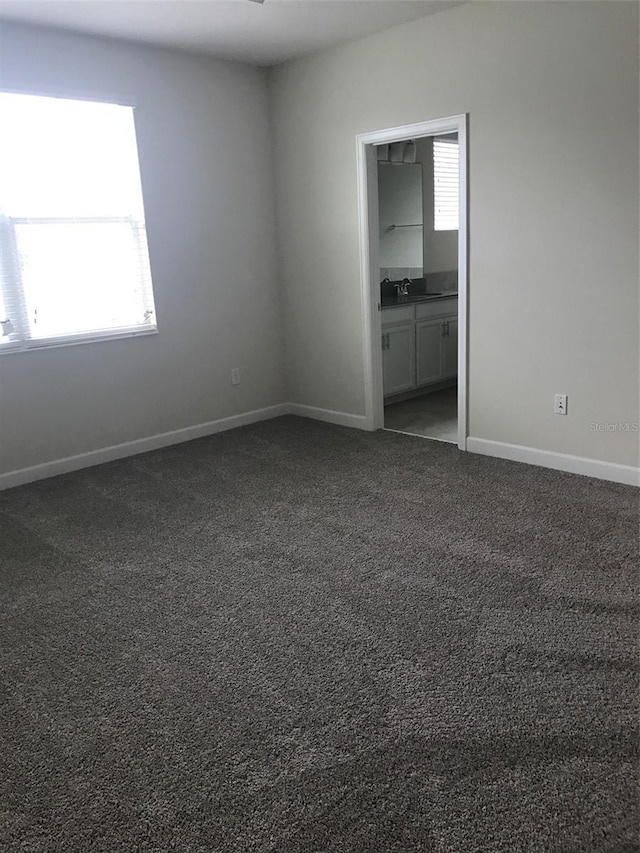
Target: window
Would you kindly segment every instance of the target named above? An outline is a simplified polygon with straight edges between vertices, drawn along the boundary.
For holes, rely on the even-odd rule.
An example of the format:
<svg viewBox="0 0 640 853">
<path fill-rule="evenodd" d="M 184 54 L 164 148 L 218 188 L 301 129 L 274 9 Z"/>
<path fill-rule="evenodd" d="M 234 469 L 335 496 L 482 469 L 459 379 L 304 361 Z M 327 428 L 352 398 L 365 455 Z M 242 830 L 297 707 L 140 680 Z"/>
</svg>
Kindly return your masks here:
<svg viewBox="0 0 640 853">
<path fill-rule="evenodd" d="M 459 224 L 459 146 L 456 138 L 435 138 L 433 144 L 434 174 L 434 230 L 438 231 L 447 230 L 458 230 Z"/>
<path fill-rule="evenodd" d="M 0 340 L 0 352 L 156 331 L 155 316 L 132 107 L 102 103 L 18 94 L 0 93 Z"/>
</svg>

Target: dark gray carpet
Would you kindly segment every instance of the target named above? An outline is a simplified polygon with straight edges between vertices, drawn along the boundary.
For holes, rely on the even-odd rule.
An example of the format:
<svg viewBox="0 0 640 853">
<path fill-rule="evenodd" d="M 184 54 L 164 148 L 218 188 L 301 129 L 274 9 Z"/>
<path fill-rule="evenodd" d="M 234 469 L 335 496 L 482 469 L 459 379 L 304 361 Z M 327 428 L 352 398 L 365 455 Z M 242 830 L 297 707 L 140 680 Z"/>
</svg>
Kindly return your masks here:
<svg viewBox="0 0 640 853">
<path fill-rule="evenodd" d="M 327 853 L 580 851 L 637 851 L 638 791 L 636 589 L 638 503 L 632 488 L 471 455 L 444 444 L 388 433 L 368 434 L 294 418 L 283 418 L 6 492 L 0 496 L 2 559 L 1 678 L 2 792 L 0 848 L 45 853 L 157 851 Z"/>
</svg>

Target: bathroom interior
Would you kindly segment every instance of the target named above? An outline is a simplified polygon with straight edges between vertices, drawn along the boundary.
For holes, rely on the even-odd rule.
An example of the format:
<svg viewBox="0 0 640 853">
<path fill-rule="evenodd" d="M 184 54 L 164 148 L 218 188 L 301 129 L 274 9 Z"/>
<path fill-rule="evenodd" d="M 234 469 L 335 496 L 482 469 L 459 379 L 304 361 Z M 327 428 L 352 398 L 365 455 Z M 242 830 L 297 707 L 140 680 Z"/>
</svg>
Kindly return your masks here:
<svg viewBox="0 0 640 853">
<path fill-rule="evenodd" d="M 378 176 L 380 293 L 382 329 L 384 424 L 386 429 L 457 444 L 458 274 L 458 136 L 454 133 L 377 146 Z"/>
</svg>

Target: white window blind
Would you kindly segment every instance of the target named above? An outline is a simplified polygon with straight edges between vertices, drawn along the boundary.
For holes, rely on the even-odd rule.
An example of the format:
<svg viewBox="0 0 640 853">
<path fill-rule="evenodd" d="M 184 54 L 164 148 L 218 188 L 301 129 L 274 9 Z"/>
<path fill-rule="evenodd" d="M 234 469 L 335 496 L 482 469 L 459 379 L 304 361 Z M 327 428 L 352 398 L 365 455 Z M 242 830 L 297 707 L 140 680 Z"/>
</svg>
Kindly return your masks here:
<svg viewBox="0 0 640 853">
<path fill-rule="evenodd" d="M 156 331 L 156 325 L 132 107 L 103 103 L 0 92 L 0 352 Z"/>
<path fill-rule="evenodd" d="M 435 138 L 433 144 L 434 172 L 434 230 L 457 230 L 459 226 L 459 148 L 457 139 Z"/>
</svg>

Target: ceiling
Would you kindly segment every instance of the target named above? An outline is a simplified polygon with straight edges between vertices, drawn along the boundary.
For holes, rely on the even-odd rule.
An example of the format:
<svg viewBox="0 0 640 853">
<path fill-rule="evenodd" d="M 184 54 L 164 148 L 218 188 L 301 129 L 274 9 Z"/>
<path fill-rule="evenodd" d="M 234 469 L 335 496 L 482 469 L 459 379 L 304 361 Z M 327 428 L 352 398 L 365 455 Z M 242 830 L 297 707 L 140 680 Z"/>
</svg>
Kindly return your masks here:
<svg viewBox="0 0 640 853">
<path fill-rule="evenodd" d="M 161 45 L 267 66 L 276 64 L 301 55 L 377 32 L 460 4 L 460 0 L 265 0 L 264 5 L 246 0 L 2 0 L 0 14 L 2 18 Z"/>
</svg>

